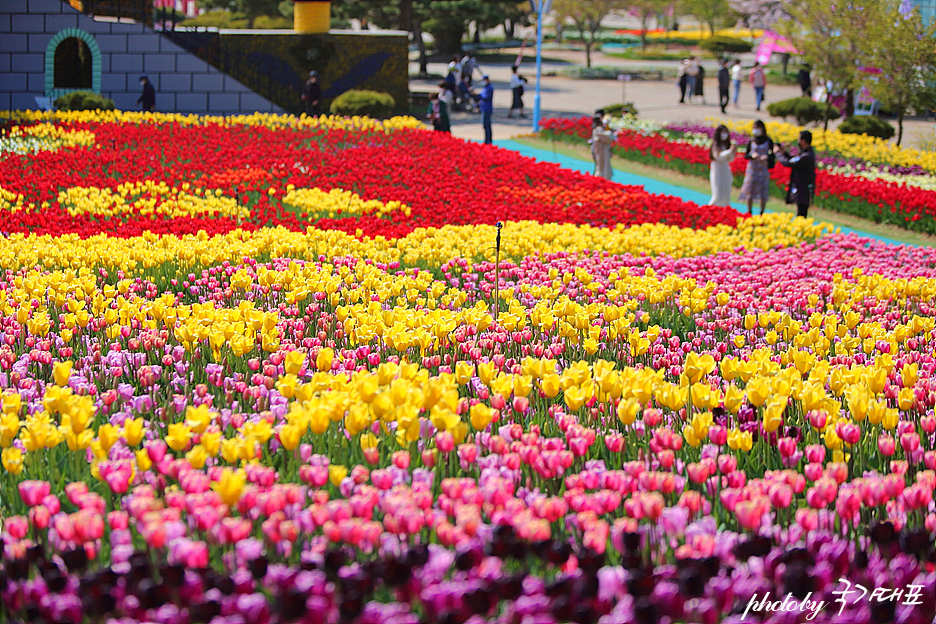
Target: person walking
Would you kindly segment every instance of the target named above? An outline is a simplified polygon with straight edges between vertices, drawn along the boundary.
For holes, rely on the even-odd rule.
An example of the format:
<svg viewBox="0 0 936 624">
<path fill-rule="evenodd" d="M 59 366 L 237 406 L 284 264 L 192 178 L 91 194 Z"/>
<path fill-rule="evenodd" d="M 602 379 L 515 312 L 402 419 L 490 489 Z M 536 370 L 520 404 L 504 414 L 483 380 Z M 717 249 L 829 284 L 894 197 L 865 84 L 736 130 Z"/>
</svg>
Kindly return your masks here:
<svg viewBox="0 0 936 624">
<path fill-rule="evenodd" d="M 710 163 L 710 180 L 712 191 L 712 197 L 708 205 L 726 207 L 731 205 L 731 193 L 733 182 L 733 176 L 730 166 L 737 153 L 737 146 L 731 142 L 729 130 L 725 125 L 720 125 L 716 131 L 709 149 Z"/>
<path fill-rule="evenodd" d="M 766 80 L 765 72 L 759 62 L 756 62 L 750 73 L 749 78 L 755 93 L 756 111 L 760 111 L 765 92 Z"/>
<path fill-rule="evenodd" d="M 512 72 L 510 80 L 510 85 L 512 92 L 512 102 L 510 111 L 506 117 L 512 118 L 514 110 L 519 109 L 519 116 L 525 119 L 523 99 L 524 90 L 524 86 L 527 81 L 527 79 L 518 73 L 518 66 L 515 65 L 511 67 Z"/>
<path fill-rule="evenodd" d="M 698 96 L 702 101 L 702 105 L 707 105 L 704 93 L 704 89 L 705 71 L 704 67 L 700 63 L 698 70 L 698 75 L 696 81 L 696 87 L 694 95 Z"/>
<path fill-rule="evenodd" d="M 811 97 L 811 73 L 809 64 L 804 64 L 800 69 L 797 76 L 797 81 L 801 88 L 803 97 Z"/>
<path fill-rule="evenodd" d="M 462 58 L 461 67 L 461 72 L 463 76 L 467 76 L 469 86 L 472 86 L 473 82 L 473 78 L 475 71 L 482 73 L 482 81 L 483 79 L 483 73 L 473 53 L 468 53 Z"/>
<path fill-rule="evenodd" d="M 811 145 L 813 135 L 808 131 L 801 131 L 798 141 L 799 150 L 797 156 L 792 157 L 788 151 L 783 149 L 778 145 L 774 148 L 778 162 L 791 169 L 791 175 L 786 197 L 786 204 L 796 204 L 798 217 L 806 218 L 811 201 L 814 194 L 816 177 L 816 161 L 814 152 Z"/>
<path fill-rule="evenodd" d="M 687 70 L 689 63 L 689 59 L 683 59 L 678 70 L 677 85 L 680 91 L 680 98 L 679 103 L 684 105 L 688 82 Z"/>
<path fill-rule="evenodd" d="M 733 101 L 735 108 L 739 108 L 739 99 L 741 83 L 741 76 L 742 68 L 740 60 L 736 59 L 731 68 L 731 79 L 734 90 L 734 94 Z"/>
<path fill-rule="evenodd" d="M 720 68 L 717 75 L 718 80 L 719 98 L 719 103 L 721 111 L 724 115 L 726 112 L 726 107 L 730 100 L 729 94 L 730 76 L 727 60 L 723 59 L 720 64 Z"/>
<path fill-rule="evenodd" d="M 767 134 L 765 124 L 760 120 L 756 120 L 753 126 L 751 142 L 747 146 L 745 157 L 748 161 L 739 199 L 747 202 L 749 214 L 753 215 L 753 204 L 755 200 L 760 200 L 760 214 L 763 215 L 769 195 L 770 175 L 769 171 L 774 165 L 774 156 L 773 143 Z"/>
<path fill-rule="evenodd" d="M 155 104 L 156 96 L 155 89 L 146 75 L 140 76 L 140 83 L 143 89 L 142 93 L 136 104 L 141 105 L 143 112 L 153 112 L 155 109 Z"/>
<path fill-rule="evenodd" d="M 436 130 L 449 133 L 451 132 L 450 113 L 455 98 L 453 93 L 449 88 L 447 83 L 443 82 L 439 84 L 440 90 L 438 97 L 438 108 L 437 112 L 439 124 L 435 125 Z"/>
<path fill-rule="evenodd" d="M 492 125 L 494 89 L 491 83 L 489 76 L 485 74 L 482 77 L 483 86 L 479 100 L 479 105 L 485 136 L 484 144 L 492 144 Z"/>
<path fill-rule="evenodd" d="M 313 70 L 309 72 L 309 77 L 304 87 L 302 98 L 304 102 L 307 116 L 321 116 L 321 86 L 318 80 L 318 75 L 317 71 Z"/>
<path fill-rule="evenodd" d="M 614 131 L 610 129 L 605 118 L 601 115 L 596 113 L 592 120 L 593 124 L 592 136 L 589 141 L 595 165 L 594 175 L 602 177 L 610 181 L 613 176 L 613 169 L 611 163 L 612 148 L 615 137 Z"/>
<path fill-rule="evenodd" d="M 692 102 L 693 96 L 696 95 L 700 66 L 695 56 L 690 56 L 686 69 L 687 83 L 687 89 L 690 105 Z"/>
</svg>

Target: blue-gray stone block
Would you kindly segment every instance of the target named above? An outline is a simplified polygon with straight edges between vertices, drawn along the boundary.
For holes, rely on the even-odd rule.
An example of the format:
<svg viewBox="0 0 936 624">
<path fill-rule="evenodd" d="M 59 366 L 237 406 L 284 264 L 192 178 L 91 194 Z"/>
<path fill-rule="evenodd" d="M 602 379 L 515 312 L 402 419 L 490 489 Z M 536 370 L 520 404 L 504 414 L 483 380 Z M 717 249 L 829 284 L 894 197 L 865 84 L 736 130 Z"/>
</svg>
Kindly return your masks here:
<svg viewBox="0 0 936 624">
<path fill-rule="evenodd" d="M 112 53 L 122 54 L 127 52 L 127 35 L 99 34 L 94 37 L 103 54 Z"/>
<path fill-rule="evenodd" d="M 176 112 L 177 107 L 176 104 L 176 94 L 172 93 L 157 93 L 156 98 L 156 105 L 155 110 L 161 112 L 170 112 L 168 113 Z"/>
<path fill-rule="evenodd" d="M 224 92 L 224 75 L 220 73 L 212 73 L 206 75 L 195 77 L 193 85 L 194 89 L 205 92 Z"/>
<path fill-rule="evenodd" d="M 78 28 L 78 16 L 75 14 L 63 14 L 59 15 L 45 15 L 45 22 L 46 32 L 52 33 L 56 33 L 67 28 Z"/>
<path fill-rule="evenodd" d="M 10 94 L 6 93 L 0 92 L 0 110 L 7 110 L 11 109 L 10 100 Z"/>
<path fill-rule="evenodd" d="M 28 90 L 28 78 L 29 74 L 21 73 L 9 73 L 3 75 L 3 87 L 4 91 L 13 92 L 24 92 Z"/>
<path fill-rule="evenodd" d="M 208 96 L 204 93 L 178 93 L 176 96 L 176 106 L 177 112 L 186 112 L 203 113 L 207 111 L 207 102 Z"/>
<path fill-rule="evenodd" d="M 11 27 L 11 16 L 4 14 L 0 14 L 0 33 L 7 33 L 12 32 Z"/>
<path fill-rule="evenodd" d="M 155 53 L 160 52 L 160 35 L 147 35 L 128 36 L 128 47 L 127 51 L 132 52 Z"/>
<path fill-rule="evenodd" d="M 28 34 L 28 51 L 34 53 L 45 53 L 47 47 L 52 37 L 52 33 L 41 33 L 37 34 Z"/>
<path fill-rule="evenodd" d="M 107 73 L 102 75 L 101 88 L 102 91 L 125 91 L 127 88 L 127 75 L 125 74 Z"/>
<path fill-rule="evenodd" d="M 61 13 L 63 4 L 62 0 L 29 0 L 28 6 L 30 13 Z"/>
<path fill-rule="evenodd" d="M 252 91 L 246 87 L 241 83 L 227 75 L 225 75 L 224 84 L 224 91 L 228 93 L 244 93 Z"/>
<path fill-rule="evenodd" d="M 21 34 L 4 34 L 4 36 L 0 38 L 0 53 L 5 52 L 23 52 L 27 50 L 28 44 L 28 40 L 27 35 Z"/>
<path fill-rule="evenodd" d="M 12 31 L 19 33 L 36 33 L 45 32 L 45 20 L 43 14 L 21 14 L 12 16 Z"/>
<path fill-rule="evenodd" d="M 27 54 L 16 54 L 10 55 L 11 61 L 11 71 L 30 72 L 44 72 L 45 68 L 45 55 L 41 54 Z"/>
<path fill-rule="evenodd" d="M 28 83 L 28 90 L 35 92 L 35 95 L 44 95 L 45 91 L 45 78 L 44 73 L 30 73 L 32 74 L 27 74 L 29 78 Z"/>
<path fill-rule="evenodd" d="M 159 37 L 159 35 L 147 30 L 142 24 L 134 23 L 127 23 L 111 22 L 111 34 L 117 34 L 140 35 L 146 34 L 152 36 Z"/>
<path fill-rule="evenodd" d="M 0 54 L 0 73 L 5 73 L 11 71 L 11 55 L 7 53 L 3 54 Z"/>
<path fill-rule="evenodd" d="M 146 72 L 156 73 L 161 72 L 175 72 L 175 55 L 144 54 L 144 68 Z"/>
<path fill-rule="evenodd" d="M 27 0 L 3 0 L 0 4 L 0 13 L 7 14 L 26 13 L 28 10 L 28 5 Z"/>
<path fill-rule="evenodd" d="M 159 39 L 160 51 L 163 53 L 169 53 L 176 54 L 187 53 L 180 47 L 165 37 L 160 37 Z"/>
<path fill-rule="evenodd" d="M 169 73 L 160 75 L 160 90 L 166 92 L 183 93 L 192 91 L 192 74 L 180 74 L 176 73 L 168 74 Z"/>
<path fill-rule="evenodd" d="M 143 73 L 143 54 L 112 54 L 110 58 L 111 67 L 110 71 L 114 72 L 129 73 Z"/>
<path fill-rule="evenodd" d="M 139 99 L 140 94 L 129 93 L 125 92 L 113 92 L 108 96 L 115 101 L 115 106 L 118 110 L 133 111 L 138 111 L 142 108 L 135 102 Z"/>
<path fill-rule="evenodd" d="M 184 53 L 179 53 L 176 58 L 176 69 L 178 72 L 193 73 L 208 73 L 210 70 L 208 64 L 192 54 Z M 165 40 L 163 45 L 165 45 Z"/>
<path fill-rule="evenodd" d="M 111 55 L 103 53 L 101 55 L 101 68 L 102 74 L 111 71 Z"/>
<path fill-rule="evenodd" d="M 92 34 L 110 34 L 112 23 L 104 21 L 98 21 L 82 15 L 77 15 L 79 21 L 78 23 L 78 27 Z"/>
<path fill-rule="evenodd" d="M 34 110 L 38 108 L 35 101 L 36 96 L 44 97 L 44 93 L 37 93 L 33 94 L 27 93 L 11 93 L 11 100 L 8 108 L 12 110 Z"/>
<path fill-rule="evenodd" d="M 209 95 L 208 112 L 212 114 L 218 114 L 232 112 L 238 112 L 240 109 L 239 98 L 239 94 L 211 93 Z"/>
<path fill-rule="evenodd" d="M 249 92 L 240 94 L 240 110 L 246 113 L 259 112 L 267 113 L 271 111 L 271 103 L 256 93 Z"/>
</svg>

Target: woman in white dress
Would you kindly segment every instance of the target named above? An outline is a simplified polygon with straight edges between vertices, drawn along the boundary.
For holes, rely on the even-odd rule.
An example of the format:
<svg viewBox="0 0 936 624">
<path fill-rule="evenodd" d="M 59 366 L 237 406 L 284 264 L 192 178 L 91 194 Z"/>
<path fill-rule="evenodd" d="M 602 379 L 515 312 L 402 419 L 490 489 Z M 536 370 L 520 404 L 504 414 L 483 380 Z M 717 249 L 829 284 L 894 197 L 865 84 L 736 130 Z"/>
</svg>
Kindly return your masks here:
<svg viewBox="0 0 936 624">
<path fill-rule="evenodd" d="M 717 129 L 710 148 L 710 179 L 712 191 L 712 197 L 708 205 L 730 207 L 733 178 L 730 165 L 736 155 L 737 146 L 732 144 L 728 128 L 721 124 Z"/>
<path fill-rule="evenodd" d="M 612 150 L 613 145 L 616 135 L 614 131 L 609 128 L 606 120 L 597 114 L 593 119 L 593 129 L 592 136 L 590 140 L 592 154 L 595 162 L 595 168 L 594 175 L 602 177 L 606 179 L 611 180 L 613 176 L 613 170 L 611 162 Z"/>
</svg>

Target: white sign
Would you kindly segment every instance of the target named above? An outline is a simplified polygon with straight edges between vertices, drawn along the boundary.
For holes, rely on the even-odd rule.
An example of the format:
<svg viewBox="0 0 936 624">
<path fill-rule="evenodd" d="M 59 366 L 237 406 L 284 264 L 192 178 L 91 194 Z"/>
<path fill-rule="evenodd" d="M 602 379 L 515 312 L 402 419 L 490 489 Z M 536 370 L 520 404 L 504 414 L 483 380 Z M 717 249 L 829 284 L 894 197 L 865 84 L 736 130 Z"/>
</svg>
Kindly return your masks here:
<svg viewBox="0 0 936 624">
<path fill-rule="evenodd" d="M 617 81 L 626 82 L 631 80 L 631 75 L 629 74 L 619 74 L 617 78 L 619 80 Z"/>
</svg>

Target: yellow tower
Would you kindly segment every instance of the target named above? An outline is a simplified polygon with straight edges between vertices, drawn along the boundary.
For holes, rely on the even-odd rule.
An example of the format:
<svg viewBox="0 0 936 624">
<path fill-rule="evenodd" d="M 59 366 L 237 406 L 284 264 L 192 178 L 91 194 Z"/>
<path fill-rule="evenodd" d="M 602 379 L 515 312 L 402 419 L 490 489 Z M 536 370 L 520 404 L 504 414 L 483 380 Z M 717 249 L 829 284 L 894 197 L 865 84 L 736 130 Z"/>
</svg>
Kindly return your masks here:
<svg viewBox="0 0 936 624">
<path fill-rule="evenodd" d="M 330 25 L 331 0 L 294 0 L 294 30 L 298 33 L 329 33 Z"/>
</svg>

